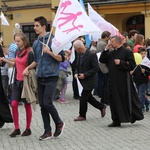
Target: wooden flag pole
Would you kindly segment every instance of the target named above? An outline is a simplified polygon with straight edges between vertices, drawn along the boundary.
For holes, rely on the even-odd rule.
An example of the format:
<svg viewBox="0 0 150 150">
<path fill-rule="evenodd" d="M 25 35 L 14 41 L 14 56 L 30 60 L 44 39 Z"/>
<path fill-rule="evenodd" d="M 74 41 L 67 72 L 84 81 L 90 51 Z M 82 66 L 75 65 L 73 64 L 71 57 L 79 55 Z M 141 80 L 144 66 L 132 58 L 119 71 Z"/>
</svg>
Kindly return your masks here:
<svg viewBox="0 0 150 150">
<path fill-rule="evenodd" d="M 50 40 L 50 39 L 53 29 L 53 25 L 52 28 L 51 28 L 49 36 L 46 44 L 41 42 L 43 45 L 43 46 L 47 46 L 47 48 Z M 43 54 L 43 49 L 41 55 L 42 57 Z"/>
<path fill-rule="evenodd" d="M 54 27 L 52 26 L 50 33 L 48 38 L 46 46 L 47 45 L 48 46 L 51 36 L 52 32 Z"/>
</svg>

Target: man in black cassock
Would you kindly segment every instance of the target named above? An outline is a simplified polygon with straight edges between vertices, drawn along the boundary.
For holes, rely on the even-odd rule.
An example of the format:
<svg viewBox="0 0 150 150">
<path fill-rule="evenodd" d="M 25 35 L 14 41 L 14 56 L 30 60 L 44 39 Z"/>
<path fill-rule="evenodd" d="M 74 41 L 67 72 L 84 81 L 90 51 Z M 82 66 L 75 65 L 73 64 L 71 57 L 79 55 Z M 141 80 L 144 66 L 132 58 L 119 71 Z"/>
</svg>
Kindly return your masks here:
<svg viewBox="0 0 150 150">
<path fill-rule="evenodd" d="M 110 101 L 111 117 L 113 121 L 112 123 L 107 126 L 110 127 L 114 127 L 121 126 L 121 123 L 125 123 L 129 122 L 133 123 L 137 120 L 141 120 L 144 118 L 140 105 L 140 101 L 138 95 L 134 86 L 130 75 L 130 71 L 133 70 L 136 65 L 135 62 L 133 53 L 122 46 L 122 41 L 121 37 L 117 36 L 113 36 L 115 37 L 112 37 L 110 42 L 107 45 L 104 51 L 103 51 L 99 60 L 102 63 L 106 63 L 108 66 L 109 70 L 110 90 Z"/>
<path fill-rule="evenodd" d="M 1 69 L 0 72 L 0 128 L 2 128 L 5 122 L 10 123 L 8 122 L 13 122 L 12 116 L 10 110 L 8 102 L 5 95 L 4 90 L 2 86 L 1 73 Z M 0 45 L 0 59 L 1 57 L 4 57 L 2 49 L 2 46 Z M 0 60 L 0 66 L 2 66 L 6 63 L 3 63 L 1 59 Z"/>
</svg>

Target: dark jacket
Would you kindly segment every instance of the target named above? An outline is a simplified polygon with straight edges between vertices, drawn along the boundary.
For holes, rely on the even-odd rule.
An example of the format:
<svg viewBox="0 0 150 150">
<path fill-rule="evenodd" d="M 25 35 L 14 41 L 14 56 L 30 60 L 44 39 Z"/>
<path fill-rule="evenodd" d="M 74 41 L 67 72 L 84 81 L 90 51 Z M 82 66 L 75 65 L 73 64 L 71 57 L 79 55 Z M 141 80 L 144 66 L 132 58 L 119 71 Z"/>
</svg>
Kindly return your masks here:
<svg viewBox="0 0 150 150">
<path fill-rule="evenodd" d="M 0 72 L 0 126 L 3 121 L 4 123 L 7 122 L 13 122 L 12 115 L 11 117 L 11 112 L 7 101 L 6 96 L 3 89 L 2 85 L 1 76 L 1 69 Z M 0 46 L 0 57 L 4 57 L 2 50 L 1 44 Z M 3 63 L 0 65 L 5 65 Z"/>
<path fill-rule="evenodd" d="M 133 74 L 133 78 L 135 83 L 137 84 L 135 85 L 140 85 L 144 83 L 148 83 L 149 80 L 148 77 L 150 74 L 150 68 L 147 67 L 142 65 L 138 65 L 138 66 L 135 70 Z M 145 69 L 145 73 L 142 73 L 141 69 Z"/>
<path fill-rule="evenodd" d="M 130 71 L 134 69 L 136 65 L 135 66 L 135 61 L 134 56 L 132 51 L 126 49 L 122 46 L 116 50 L 110 51 L 103 51 L 100 57 L 100 62 L 108 64 L 109 74 L 110 95 L 110 104 L 112 119 L 114 122 L 118 122 L 117 121 L 121 123 L 125 122 L 129 122 L 132 120 L 140 120 L 144 118 L 143 114 L 141 110 L 141 107 L 139 98 L 133 83 L 131 79 L 130 72 Z M 114 61 L 115 58 L 120 59 L 120 64 L 118 65 L 115 64 Z"/>
<path fill-rule="evenodd" d="M 99 70 L 99 68 L 97 56 L 96 54 L 88 49 L 87 49 L 85 53 L 83 54 L 82 59 L 80 65 L 80 73 L 83 73 L 85 77 L 85 79 L 81 79 L 80 81 L 82 85 L 84 90 L 90 90 L 94 88 L 96 83 L 96 74 Z M 74 72 L 78 73 L 78 67 L 79 63 L 78 56 L 77 54 L 76 69 L 76 71 Z"/>
</svg>

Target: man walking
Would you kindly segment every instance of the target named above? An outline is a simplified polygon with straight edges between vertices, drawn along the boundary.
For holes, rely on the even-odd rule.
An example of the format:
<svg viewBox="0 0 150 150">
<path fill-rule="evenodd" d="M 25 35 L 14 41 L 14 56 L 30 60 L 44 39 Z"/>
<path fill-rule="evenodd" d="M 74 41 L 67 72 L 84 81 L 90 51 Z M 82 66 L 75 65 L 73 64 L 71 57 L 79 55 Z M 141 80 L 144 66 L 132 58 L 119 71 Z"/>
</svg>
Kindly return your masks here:
<svg viewBox="0 0 150 150">
<path fill-rule="evenodd" d="M 82 121 L 86 120 L 87 105 L 87 101 L 88 102 L 93 106 L 101 111 L 101 117 L 104 117 L 106 113 L 106 105 L 103 104 L 96 100 L 91 93 L 96 83 L 96 74 L 99 69 L 97 57 L 95 53 L 86 48 L 81 40 L 76 40 L 73 44 L 75 49 L 78 54 L 77 57 L 77 61 L 75 74 L 75 78 L 78 78 L 80 81 L 83 87 L 83 90 L 80 98 L 79 115 L 78 117 L 73 120 L 76 121 Z"/>
<path fill-rule="evenodd" d="M 121 126 L 121 123 L 125 123 L 129 122 L 133 123 L 137 120 L 141 120 L 144 118 L 140 107 L 140 103 L 137 92 L 136 91 L 130 76 L 130 71 L 134 69 L 135 65 L 135 62 L 133 54 L 130 50 L 126 49 L 122 46 L 122 41 L 121 37 L 117 36 L 115 36 L 111 38 L 111 42 L 107 44 L 106 48 L 105 49 L 102 53 L 100 58 L 100 62 L 105 63 L 108 65 L 109 72 L 110 92 L 110 103 L 111 115 L 113 122 L 107 126 L 110 127 L 116 127 Z M 110 50 L 112 48 L 115 50 Z"/>
<path fill-rule="evenodd" d="M 63 121 L 61 120 L 57 111 L 54 105 L 53 104 L 53 97 L 55 92 L 59 74 L 59 64 L 60 62 L 65 60 L 64 53 L 62 50 L 58 55 L 55 56 L 51 49 L 51 44 L 53 36 L 51 36 L 50 41 L 47 46 L 45 46 L 41 43 L 47 44 L 48 36 L 49 38 L 49 33 L 46 32 L 47 24 L 47 20 L 42 16 L 41 16 L 34 19 L 35 23 L 34 24 L 34 28 L 35 32 L 39 35 L 38 39 L 33 43 L 33 49 L 35 56 L 35 61 L 29 66 L 25 69 L 24 74 L 28 74 L 28 69 L 33 68 L 37 65 L 37 74 L 38 92 L 39 104 L 41 108 L 41 114 L 43 119 L 44 125 L 44 130 L 45 128 L 44 135 L 40 136 L 39 140 L 46 140 L 51 138 L 52 136 L 52 130 L 50 124 L 50 118 L 49 114 L 50 114 L 56 126 L 55 132 L 54 132 L 53 136 L 55 137 L 59 137 L 62 133 L 63 129 L 65 125 Z"/>
</svg>

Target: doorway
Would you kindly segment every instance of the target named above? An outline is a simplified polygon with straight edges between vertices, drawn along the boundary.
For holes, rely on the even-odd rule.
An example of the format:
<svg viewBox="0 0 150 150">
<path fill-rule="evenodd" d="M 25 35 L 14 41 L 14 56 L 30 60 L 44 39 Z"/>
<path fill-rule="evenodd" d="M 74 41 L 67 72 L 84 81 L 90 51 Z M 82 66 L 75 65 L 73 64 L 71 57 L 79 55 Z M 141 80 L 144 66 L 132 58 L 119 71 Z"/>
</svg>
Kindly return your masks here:
<svg viewBox="0 0 150 150">
<path fill-rule="evenodd" d="M 133 29 L 138 30 L 140 34 L 141 34 L 145 36 L 145 24 L 144 15 L 135 15 L 137 16 L 133 16 L 128 19 L 126 23 L 127 31 L 128 32 Z"/>
</svg>

